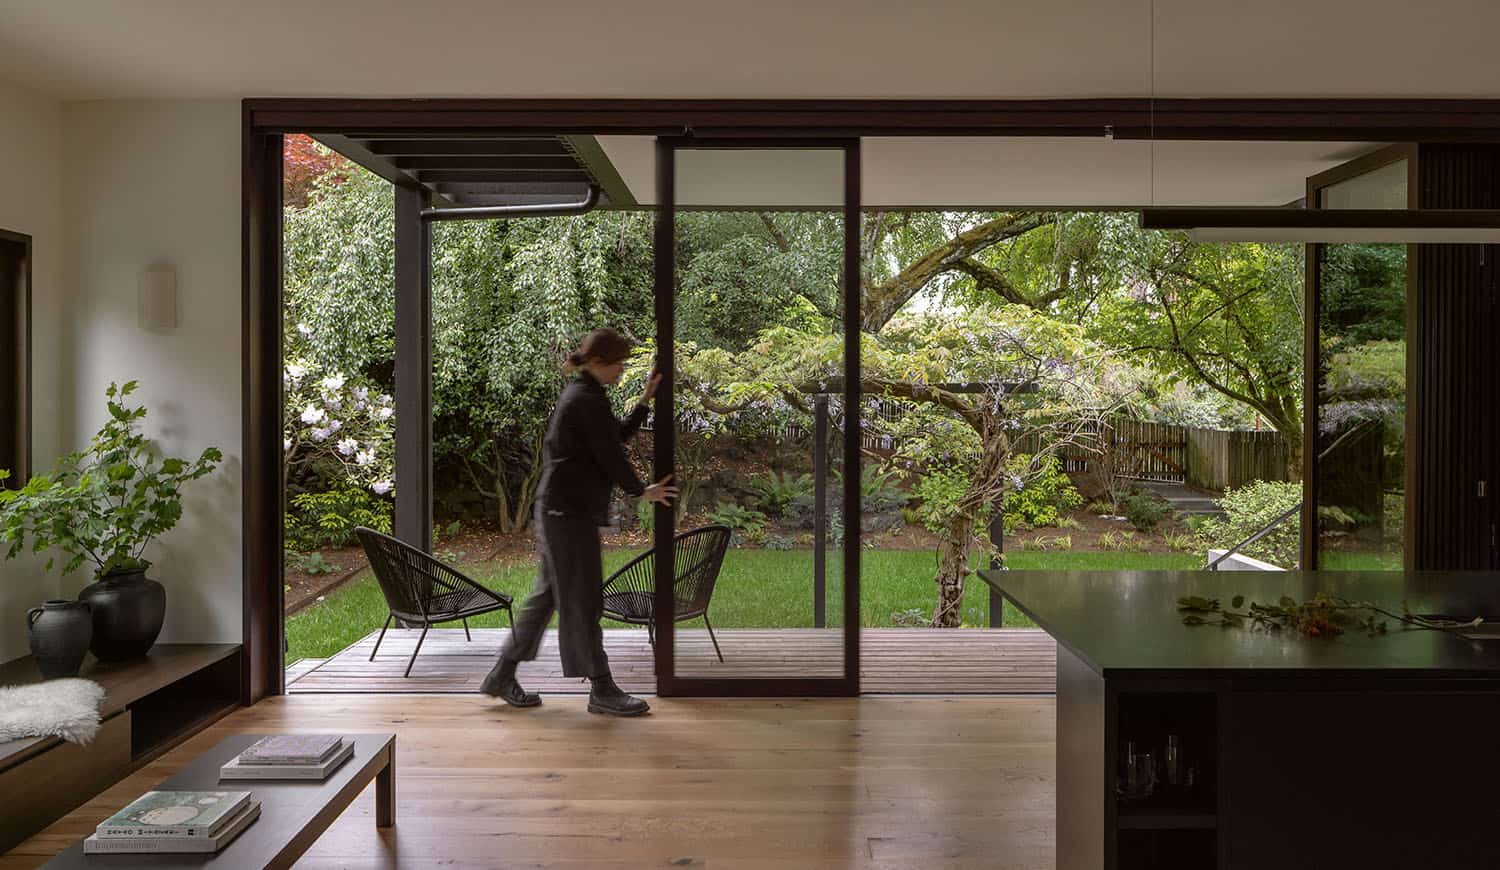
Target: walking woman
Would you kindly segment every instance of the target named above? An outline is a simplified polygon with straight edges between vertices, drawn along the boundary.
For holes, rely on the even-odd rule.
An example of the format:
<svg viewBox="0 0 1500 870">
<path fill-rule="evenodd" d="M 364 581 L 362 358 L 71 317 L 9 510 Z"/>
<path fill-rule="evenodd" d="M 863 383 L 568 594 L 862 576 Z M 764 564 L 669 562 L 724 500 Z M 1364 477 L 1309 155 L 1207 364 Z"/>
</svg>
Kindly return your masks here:
<svg viewBox="0 0 1500 870">
<path fill-rule="evenodd" d="M 669 506 L 678 492 L 667 477 L 648 487 L 642 484 L 625 454 L 624 444 L 644 423 L 661 376 L 652 376 L 642 400 L 624 420 L 616 420 L 604 388 L 619 381 L 631 349 L 628 341 L 612 329 L 599 329 L 589 334 L 579 349 L 570 355 L 564 368 L 578 375 L 566 386 L 551 417 L 544 440 L 543 473 L 537 492 L 535 522 L 540 567 L 535 585 L 522 607 L 513 633 L 502 648 L 498 661 L 479 689 L 518 708 L 540 705 L 540 696 L 525 691 L 516 679 L 517 662 L 534 660 L 554 611 L 559 615 L 559 644 L 564 676 L 591 679 L 588 712 L 633 717 L 649 711 L 647 703 L 624 693 L 612 680 L 601 629 L 603 571 L 599 527 L 606 524 L 611 490 L 616 484 L 632 496 Z"/>
</svg>

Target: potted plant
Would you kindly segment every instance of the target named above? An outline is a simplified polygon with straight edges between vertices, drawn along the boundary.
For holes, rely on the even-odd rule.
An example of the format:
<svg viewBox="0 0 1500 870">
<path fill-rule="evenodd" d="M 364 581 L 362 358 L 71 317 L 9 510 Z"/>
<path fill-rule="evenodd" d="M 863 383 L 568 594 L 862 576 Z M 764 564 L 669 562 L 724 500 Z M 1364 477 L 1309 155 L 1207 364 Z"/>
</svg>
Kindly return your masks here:
<svg viewBox="0 0 1500 870">
<path fill-rule="evenodd" d="M 89 604 L 93 620 L 91 649 L 99 660 L 116 661 L 145 655 L 159 634 L 165 614 L 165 589 L 144 575 L 151 564 L 141 556 L 153 538 L 172 528 L 182 516 L 181 486 L 211 473 L 223 456 L 217 448 L 206 448 L 196 461 L 161 457 L 137 427 L 146 414 L 145 407 L 128 407 L 125 400 L 138 386 L 134 380 L 118 386 L 112 382 L 106 392 L 109 419 L 85 450 L 64 456 L 52 473 L 35 475 L 20 489 L 0 490 L 0 545 L 8 544 L 6 559 L 13 558 L 29 546 L 33 553 L 56 548 L 66 557 L 61 570 L 67 574 L 89 561 L 96 567 L 96 581 L 80 592 L 79 599 Z"/>
</svg>

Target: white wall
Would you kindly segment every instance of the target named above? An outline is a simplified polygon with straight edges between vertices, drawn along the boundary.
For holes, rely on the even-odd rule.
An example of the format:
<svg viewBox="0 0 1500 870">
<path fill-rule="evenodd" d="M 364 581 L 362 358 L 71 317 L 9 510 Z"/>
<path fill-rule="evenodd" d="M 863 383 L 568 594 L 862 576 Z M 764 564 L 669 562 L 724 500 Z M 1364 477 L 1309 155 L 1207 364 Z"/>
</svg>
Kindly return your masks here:
<svg viewBox="0 0 1500 870">
<path fill-rule="evenodd" d="M 63 260 L 62 175 L 62 109 L 59 102 L 0 81 L 0 228 L 30 235 L 33 241 L 32 287 L 33 299 L 33 454 L 36 467 L 48 466 L 64 448 L 63 420 L 57 410 L 67 402 L 66 351 L 60 334 L 65 310 L 61 272 Z M 28 653 L 25 610 L 57 595 L 59 584 L 57 577 L 42 570 L 45 561 L 26 557 L 0 563 L 0 662 Z"/>
<path fill-rule="evenodd" d="M 241 638 L 241 447 L 240 106 L 236 100 L 66 103 L 62 110 L 63 166 L 62 197 L 66 226 L 66 279 L 71 304 L 65 343 L 73 363 L 67 392 L 73 442 L 81 446 L 105 419 L 103 391 L 111 381 L 140 380 L 138 396 L 149 410 L 144 429 L 171 456 L 195 457 L 205 446 L 218 446 L 226 455 L 220 471 L 187 487 L 182 522 L 145 553 L 155 565 L 148 574 L 167 586 L 168 604 L 163 642 L 238 642 Z M 161 263 L 176 269 L 179 326 L 151 333 L 137 326 L 137 279 L 142 270 Z M 63 592 L 70 595 L 89 581 L 82 571 L 62 581 Z"/>
</svg>

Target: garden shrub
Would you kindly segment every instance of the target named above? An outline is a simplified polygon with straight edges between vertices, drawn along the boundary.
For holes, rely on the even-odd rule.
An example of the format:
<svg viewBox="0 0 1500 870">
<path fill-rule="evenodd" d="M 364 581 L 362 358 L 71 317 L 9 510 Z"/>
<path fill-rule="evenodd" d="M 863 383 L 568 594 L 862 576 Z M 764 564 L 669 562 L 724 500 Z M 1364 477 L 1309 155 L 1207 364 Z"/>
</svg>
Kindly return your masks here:
<svg viewBox="0 0 1500 870">
<path fill-rule="evenodd" d="M 792 550 L 794 546 L 792 539 L 779 535 L 767 535 L 762 544 L 763 548 L 768 550 L 787 551 Z"/>
<path fill-rule="evenodd" d="M 1218 502 L 1226 514 L 1225 518 L 1209 518 L 1201 523 L 1199 531 L 1214 549 L 1229 549 L 1244 540 L 1299 503 L 1302 498 L 1302 484 L 1288 482 L 1255 481 L 1227 492 Z M 1282 522 L 1261 539 L 1238 552 L 1290 569 L 1296 566 L 1298 556 L 1299 521 L 1294 515 Z"/>
<path fill-rule="evenodd" d="M 757 508 L 766 514 L 772 516 L 782 516 L 800 497 L 804 497 L 810 502 L 814 494 L 814 482 L 812 476 L 808 474 L 795 475 L 789 472 L 778 474 L 775 470 L 767 473 L 752 475 L 748 481 L 748 487 L 754 494 Z"/>
<path fill-rule="evenodd" d="M 1123 513 L 1135 528 L 1142 531 L 1149 531 L 1155 528 L 1168 514 L 1170 510 L 1168 503 L 1149 493 L 1135 493 L 1122 498 Z"/>
<path fill-rule="evenodd" d="M 292 498 L 292 511 L 288 513 L 285 522 L 287 548 L 300 552 L 308 552 L 325 546 L 342 547 L 353 541 L 355 527 L 364 526 L 386 534 L 391 533 L 393 506 L 389 500 L 381 498 L 362 488 L 346 484 L 330 491 L 300 493 Z"/>
<path fill-rule="evenodd" d="M 1020 490 L 1006 493 L 1003 504 L 1007 533 L 1013 531 L 1022 523 L 1032 526 L 1055 526 L 1066 513 L 1083 505 L 1083 498 L 1061 467 L 1056 457 L 1045 457 L 1034 464 L 1032 456 L 1019 453 L 1009 461 L 1009 470 L 1019 479 L 1029 479 Z"/>
<path fill-rule="evenodd" d="M 908 499 L 908 494 L 896 484 L 896 474 L 883 470 L 880 466 L 872 464 L 862 467 L 860 478 L 861 510 L 867 513 L 875 513 L 899 508 L 905 505 Z M 841 469 L 835 469 L 830 488 L 830 498 L 842 498 L 843 477 Z"/>
<path fill-rule="evenodd" d="M 707 515 L 711 522 L 726 526 L 737 532 L 743 533 L 763 531 L 766 523 L 766 515 L 760 511 L 747 508 L 732 502 L 721 502 Z"/>
<path fill-rule="evenodd" d="M 922 526 L 935 535 L 944 535 L 948 524 L 958 516 L 958 504 L 969 486 L 968 475 L 960 469 L 952 467 L 938 467 L 930 469 L 923 474 L 914 488 L 914 495 L 921 501 L 916 511 L 917 517 Z"/>
</svg>

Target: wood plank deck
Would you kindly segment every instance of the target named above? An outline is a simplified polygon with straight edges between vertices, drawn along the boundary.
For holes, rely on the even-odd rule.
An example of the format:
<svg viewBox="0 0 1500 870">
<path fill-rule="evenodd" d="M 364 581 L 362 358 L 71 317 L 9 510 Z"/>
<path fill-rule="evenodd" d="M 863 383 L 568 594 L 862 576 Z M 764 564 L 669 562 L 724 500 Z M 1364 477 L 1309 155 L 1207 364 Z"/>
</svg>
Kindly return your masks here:
<svg viewBox="0 0 1500 870">
<path fill-rule="evenodd" d="M 1056 654 L 1053 640 L 1036 629 L 863 629 L 861 681 L 863 692 L 875 694 L 1054 693 Z M 369 660 L 378 632 L 374 632 L 330 658 L 311 667 L 299 662 L 288 668 L 287 681 L 290 693 L 472 693 L 490 668 L 507 629 L 473 629 L 473 641 L 466 641 L 462 628 L 431 629 L 409 677 L 401 676 L 420 631 L 391 629 L 373 662 Z M 683 629 L 677 633 L 679 674 L 724 676 L 836 675 L 842 671 L 842 635 L 838 629 L 724 629 L 716 632 L 727 661 L 718 663 L 705 630 Z M 645 630 L 605 629 L 605 644 L 616 680 L 627 692 L 650 694 L 656 692 L 652 653 Z M 550 694 L 587 692 L 586 682 L 561 676 L 555 631 L 549 631 L 537 661 L 522 664 L 518 675 L 527 689 Z"/>
</svg>

